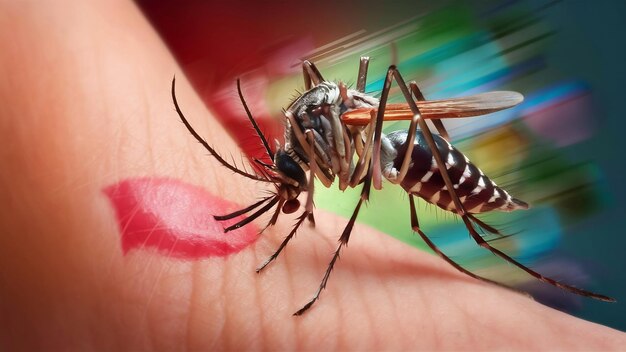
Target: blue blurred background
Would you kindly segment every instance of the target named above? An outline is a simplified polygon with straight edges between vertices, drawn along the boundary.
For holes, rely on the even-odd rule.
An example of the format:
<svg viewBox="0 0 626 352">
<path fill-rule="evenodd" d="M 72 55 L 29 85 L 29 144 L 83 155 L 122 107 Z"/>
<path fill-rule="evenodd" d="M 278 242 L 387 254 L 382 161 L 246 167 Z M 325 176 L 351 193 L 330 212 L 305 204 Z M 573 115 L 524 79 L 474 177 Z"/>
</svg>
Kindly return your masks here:
<svg viewBox="0 0 626 352">
<path fill-rule="evenodd" d="M 546 275 L 616 298 L 619 303 L 609 304 L 569 294 L 535 281 L 476 246 L 458 219 L 423 203 L 418 208 L 422 228 L 450 255 L 478 273 L 532 292 L 537 300 L 586 319 L 626 331 L 626 285 L 622 271 L 626 268 L 625 207 L 621 201 L 626 194 L 623 175 L 625 156 L 622 88 L 626 64 L 623 39 L 626 2 L 497 1 L 407 2 L 389 3 L 368 1 L 265 4 L 261 3 L 188 1 L 168 2 L 138 1 L 177 58 L 202 98 L 233 134 L 248 155 L 258 155 L 259 143 L 250 143 L 254 136 L 241 125 L 247 123 L 234 89 L 234 79 L 240 77 L 249 104 L 270 138 L 281 138 L 281 110 L 303 86 L 299 63 L 305 58 L 315 61 L 326 78 L 354 84 L 359 55 L 372 57 L 367 91 L 378 94 L 387 66 L 396 63 L 406 79 L 417 80 L 427 99 L 449 98 L 492 90 L 514 90 L 525 94 L 526 101 L 514 109 L 478 118 L 445 121 L 455 144 L 500 185 L 534 206 L 528 211 L 489 215 L 482 219 L 513 235 L 492 244 Z M 407 197 L 400 188 L 389 185 L 375 194 L 360 220 L 414 246 L 426 248 L 409 228 Z M 347 216 L 359 194 L 317 187 L 316 206 Z M 386 125 L 386 131 L 406 128 L 404 123 Z M 394 90 L 392 100 L 402 101 Z"/>
</svg>

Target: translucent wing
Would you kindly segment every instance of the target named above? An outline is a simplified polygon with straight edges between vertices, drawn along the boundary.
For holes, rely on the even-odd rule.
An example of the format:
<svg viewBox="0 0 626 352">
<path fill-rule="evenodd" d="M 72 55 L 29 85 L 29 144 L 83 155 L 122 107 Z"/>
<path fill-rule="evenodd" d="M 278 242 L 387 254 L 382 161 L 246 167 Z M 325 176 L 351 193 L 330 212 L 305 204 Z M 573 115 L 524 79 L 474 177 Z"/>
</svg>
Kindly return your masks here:
<svg viewBox="0 0 626 352">
<path fill-rule="evenodd" d="M 464 97 L 440 100 L 415 101 L 423 118 L 430 119 L 454 118 L 469 117 L 483 115 L 509 108 L 517 105 L 523 101 L 523 97 L 520 93 L 509 91 L 495 91 Z M 342 119 L 346 124 L 353 125 L 367 125 L 371 120 L 371 116 L 377 112 L 377 108 L 362 108 L 349 111 L 342 115 Z M 385 121 L 410 120 L 413 114 L 407 104 L 387 104 L 384 116 Z"/>
</svg>

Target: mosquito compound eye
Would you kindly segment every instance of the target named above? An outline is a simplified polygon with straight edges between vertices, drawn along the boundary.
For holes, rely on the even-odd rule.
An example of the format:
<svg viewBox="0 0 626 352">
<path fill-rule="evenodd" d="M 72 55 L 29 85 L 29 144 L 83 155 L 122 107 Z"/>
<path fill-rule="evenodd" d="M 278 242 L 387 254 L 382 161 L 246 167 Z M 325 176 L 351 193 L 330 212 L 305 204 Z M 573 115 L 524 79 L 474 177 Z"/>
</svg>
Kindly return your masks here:
<svg viewBox="0 0 626 352">
<path fill-rule="evenodd" d="M 297 211 L 300 206 L 300 202 L 296 199 L 292 199 L 285 202 L 282 209 L 283 213 L 288 214 L 295 213 L 293 212 Z"/>
</svg>

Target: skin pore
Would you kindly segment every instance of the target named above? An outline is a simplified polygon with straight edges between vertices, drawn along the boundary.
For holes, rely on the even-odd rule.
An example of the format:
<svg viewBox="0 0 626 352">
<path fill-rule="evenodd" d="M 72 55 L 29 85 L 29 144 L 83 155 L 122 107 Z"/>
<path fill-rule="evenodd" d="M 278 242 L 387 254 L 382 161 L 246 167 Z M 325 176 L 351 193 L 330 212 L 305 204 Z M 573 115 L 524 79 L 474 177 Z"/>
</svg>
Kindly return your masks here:
<svg viewBox="0 0 626 352">
<path fill-rule="evenodd" d="M 195 261 L 179 260 L 140 250 L 123 255 L 114 213 L 101 189 L 125 178 L 152 176 L 175 178 L 202 187 L 214 195 L 249 205 L 260 185 L 233 175 L 205 154 L 180 123 L 172 107 L 169 89 L 172 75 L 176 73 L 178 98 L 193 126 L 225 155 L 238 155 L 236 146 L 195 95 L 169 52 L 132 1 L 69 1 L 64 4 L 41 2 L 5 2 L 0 5 L 0 133 L 2 142 L 0 175 L 0 295 L 0 350 L 66 349 L 127 350 L 304 349 L 428 349 L 603 350 L 624 348 L 626 334 L 552 310 L 522 295 L 468 278 L 432 254 L 421 252 L 359 224 L 319 302 L 301 318 L 290 316 L 313 295 L 346 220 L 317 210 L 317 228 L 304 227 L 283 254 L 260 276 L 253 270 L 270 255 L 293 224 L 286 216 L 251 246 L 234 255 Z"/>
</svg>

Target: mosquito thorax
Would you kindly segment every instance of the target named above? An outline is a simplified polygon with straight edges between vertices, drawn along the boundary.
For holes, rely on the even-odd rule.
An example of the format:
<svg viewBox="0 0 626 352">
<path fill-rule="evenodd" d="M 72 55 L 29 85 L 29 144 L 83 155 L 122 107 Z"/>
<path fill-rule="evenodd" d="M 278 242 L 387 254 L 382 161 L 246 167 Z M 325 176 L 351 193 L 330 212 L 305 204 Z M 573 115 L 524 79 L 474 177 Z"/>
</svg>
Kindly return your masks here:
<svg viewBox="0 0 626 352">
<path fill-rule="evenodd" d="M 319 165 L 328 178 L 332 180 L 336 174 L 342 171 L 336 162 L 333 165 L 333 158 L 335 154 L 343 150 L 343 129 L 347 128 L 341 121 L 341 115 L 347 111 L 358 108 L 370 108 L 378 105 L 378 99 L 353 89 L 349 89 L 341 82 L 337 83 L 325 81 L 305 92 L 291 103 L 286 110 L 286 115 L 293 116 L 292 120 L 286 119 L 284 139 L 284 151 L 304 170 L 308 170 L 309 156 L 302 144 L 295 131 L 312 131 L 315 139 L 316 151 L 321 160 Z"/>
<path fill-rule="evenodd" d="M 341 102 L 341 98 L 339 88 L 334 82 L 323 82 L 307 91 L 291 103 L 287 110 L 293 114 L 300 128 L 304 131 L 309 129 L 314 130 L 322 136 L 324 131 L 329 128 L 327 121 L 331 117 L 333 113 L 338 114 Z M 324 115 L 325 119 L 320 118 Z"/>
<path fill-rule="evenodd" d="M 319 132 L 325 127 L 320 117 L 322 116 L 328 119 L 335 118 L 347 111 L 359 108 L 369 108 L 377 106 L 379 101 L 375 98 L 369 95 L 353 89 L 349 89 L 341 82 L 337 83 L 326 81 L 305 92 L 299 97 L 291 103 L 287 110 L 291 112 L 296 118 L 302 129 L 313 129 Z"/>
</svg>

